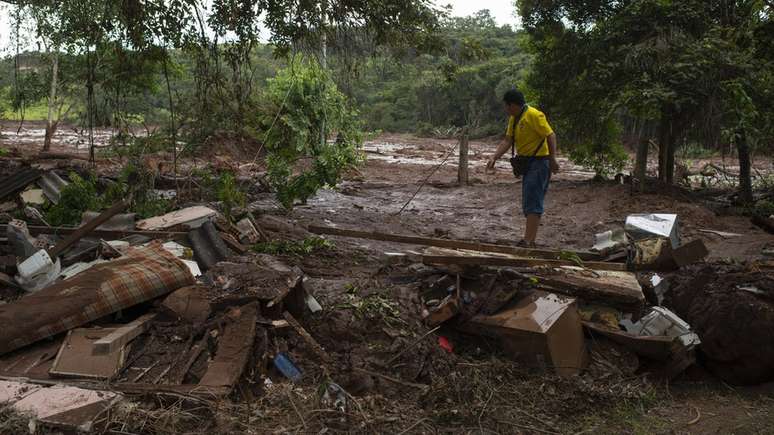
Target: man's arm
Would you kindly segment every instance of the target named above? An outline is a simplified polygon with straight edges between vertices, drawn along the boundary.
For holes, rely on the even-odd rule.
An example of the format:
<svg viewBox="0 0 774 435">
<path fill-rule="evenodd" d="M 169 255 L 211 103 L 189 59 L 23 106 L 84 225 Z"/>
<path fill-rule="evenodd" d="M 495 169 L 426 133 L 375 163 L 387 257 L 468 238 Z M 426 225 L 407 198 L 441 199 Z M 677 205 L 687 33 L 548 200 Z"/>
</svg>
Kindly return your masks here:
<svg viewBox="0 0 774 435">
<path fill-rule="evenodd" d="M 555 173 L 559 172 L 560 167 L 556 159 L 557 153 L 557 142 L 555 133 L 551 133 L 547 138 L 548 146 L 549 150 L 550 164 L 551 172 Z"/>
<path fill-rule="evenodd" d="M 506 136 L 502 141 L 495 152 L 490 158 L 487 163 L 487 169 L 494 169 L 495 162 L 511 147 L 511 141 L 510 137 Z"/>
</svg>

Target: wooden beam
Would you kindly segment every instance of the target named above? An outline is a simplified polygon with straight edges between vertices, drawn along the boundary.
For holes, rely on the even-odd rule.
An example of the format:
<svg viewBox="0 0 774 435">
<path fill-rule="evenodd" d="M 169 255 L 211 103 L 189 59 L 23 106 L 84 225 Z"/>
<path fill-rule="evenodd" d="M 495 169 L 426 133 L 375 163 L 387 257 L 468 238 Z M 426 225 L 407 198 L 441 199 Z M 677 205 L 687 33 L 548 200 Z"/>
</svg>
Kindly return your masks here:
<svg viewBox="0 0 774 435">
<path fill-rule="evenodd" d="M 144 315 L 129 323 L 116 329 L 116 330 L 95 342 L 92 351 L 93 355 L 104 355 L 112 353 L 132 340 L 147 330 L 151 321 L 155 318 L 156 313 Z"/>
<path fill-rule="evenodd" d="M 186 236 L 187 232 L 161 231 L 118 230 L 104 230 L 94 229 L 90 235 L 108 240 L 115 240 L 134 235 L 147 237 L 153 239 L 165 238 L 174 239 L 182 238 Z M 35 226 L 28 226 L 31 235 L 47 234 L 56 235 L 69 235 L 78 230 L 78 228 L 72 227 L 57 227 Z M 0 233 L 5 234 L 7 225 L 3 224 L 0 227 Z"/>
<path fill-rule="evenodd" d="M 77 229 L 52 248 L 48 252 L 51 258 L 56 258 L 65 251 L 72 245 L 96 229 L 100 225 L 106 222 L 111 218 L 125 209 L 128 205 L 128 201 L 120 201 L 102 213 L 92 220 Z"/>
<path fill-rule="evenodd" d="M 469 241 L 456 240 L 432 238 L 391 234 L 376 232 L 346 229 L 324 226 L 310 225 L 308 229 L 312 233 L 392 242 L 426 246 L 431 246 L 455 249 L 464 249 L 485 252 L 492 252 L 509 254 L 535 258 L 551 259 L 555 260 L 560 258 L 563 253 L 577 256 L 582 260 L 600 260 L 601 256 L 595 253 L 522 248 L 512 246 L 491 244 Z"/>
<path fill-rule="evenodd" d="M 527 267 L 551 266 L 555 267 L 562 266 L 579 266 L 574 262 L 570 261 L 536 258 L 500 257 L 480 255 L 467 255 L 463 256 L 451 255 L 422 255 L 422 262 L 425 264 L 446 264 L 480 266 L 494 266 Z M 624 263 L 610 263 L 587 261 L 583 261 L 582 266 L 590 269 L 616 271 L 626 271 L 628 267 Z"/>
</svg>

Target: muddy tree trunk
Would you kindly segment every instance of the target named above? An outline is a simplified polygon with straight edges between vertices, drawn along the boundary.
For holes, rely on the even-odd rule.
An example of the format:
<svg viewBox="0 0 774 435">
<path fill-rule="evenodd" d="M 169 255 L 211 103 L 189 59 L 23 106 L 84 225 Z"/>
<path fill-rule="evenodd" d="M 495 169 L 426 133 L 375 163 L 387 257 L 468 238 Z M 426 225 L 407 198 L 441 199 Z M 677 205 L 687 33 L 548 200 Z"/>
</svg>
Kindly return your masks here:
<svg viewBox="0 0 774 435">
<path fill-rule="evenodd" d="M 746 137 L 746 132 L 742 129 L 737 132 L 735 139 L 738 155 L 740 167 L 739 182 L 739 199 L 741 203 L 748 204 L 753 202 L 753 197 L 751 175 L 751 160 L 749 146 Z"/>
<path fill-rule="evenodd" d="M 638 144 L 636 156 L 634 177 L 637 181 L 638 190 L 641 192 L 645 190 L 645 180 L 647 168 L 647 160 L 649 141 L 647 138 L 641 138 Z"/>
<path fill-rule="evenodd" d="M 48 99 L 48 109 L 43 150 L 45 152 L 50 151 L 51 141 L 56 129 L 58 122 L 54 120 L 54 115 L 56 103 L 56 96 L 58 84 L 58 50 L 54 49 L 52 53 L 53 57 L 52 64 L 52 74 L 50 91 Z"/>
</svg>

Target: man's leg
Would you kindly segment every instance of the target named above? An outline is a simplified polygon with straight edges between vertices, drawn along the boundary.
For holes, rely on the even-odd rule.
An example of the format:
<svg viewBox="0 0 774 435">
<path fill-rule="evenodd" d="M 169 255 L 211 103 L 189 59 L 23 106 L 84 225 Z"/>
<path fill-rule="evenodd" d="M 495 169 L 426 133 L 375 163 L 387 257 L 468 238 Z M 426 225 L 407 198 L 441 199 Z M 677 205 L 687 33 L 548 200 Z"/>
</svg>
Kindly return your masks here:
<svg viewBox="0 0 774 435">
<path fill-rule="evenodd" d="M 526 226 L 524 236 L 524 241 L 531 245 L 535 243 L 541 217 L 541 214 L 528 214 L 526 217 Z"/>
<path fill-rule="evenodd" d="M 542 214 L 544 210 L 543 206 L 545 194 L 547 190 L 550 174 L 550 169 L 547 160 L 542 159 L 531 162 L 530 167 L 523 179 L 523 209 L 526 220 L 526 224 L 524 236 L 524 242 L 528 245 L 534 245 L 537 235 Z"/>
</svg>

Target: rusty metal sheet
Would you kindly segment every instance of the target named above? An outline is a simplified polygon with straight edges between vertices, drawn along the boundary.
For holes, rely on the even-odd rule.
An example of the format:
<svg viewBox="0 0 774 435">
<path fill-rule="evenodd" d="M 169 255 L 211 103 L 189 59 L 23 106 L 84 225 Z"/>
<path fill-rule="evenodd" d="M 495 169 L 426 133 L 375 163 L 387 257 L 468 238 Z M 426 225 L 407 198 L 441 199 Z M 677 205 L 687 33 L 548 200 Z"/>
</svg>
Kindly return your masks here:
<svg viewBox="0 0 774 435">
<path fill-rule="evenodd" d="M 30 168 L 26 168 L 18 171 L 12 175 L 0 180 L 0 201 L 20 191 L 37 180 L 41 177 L 41 171 Z"/>
</svg>

